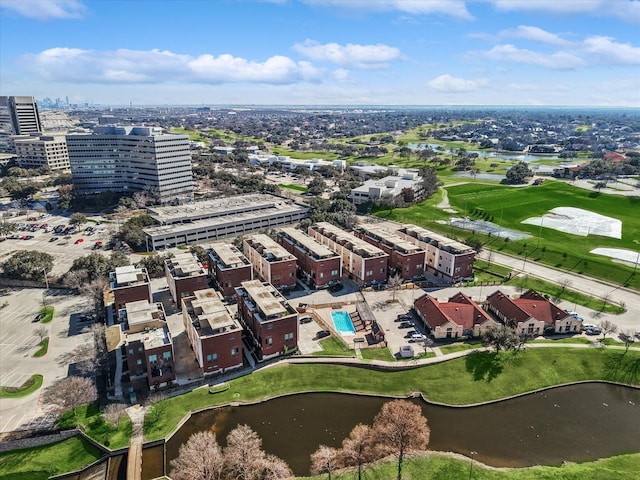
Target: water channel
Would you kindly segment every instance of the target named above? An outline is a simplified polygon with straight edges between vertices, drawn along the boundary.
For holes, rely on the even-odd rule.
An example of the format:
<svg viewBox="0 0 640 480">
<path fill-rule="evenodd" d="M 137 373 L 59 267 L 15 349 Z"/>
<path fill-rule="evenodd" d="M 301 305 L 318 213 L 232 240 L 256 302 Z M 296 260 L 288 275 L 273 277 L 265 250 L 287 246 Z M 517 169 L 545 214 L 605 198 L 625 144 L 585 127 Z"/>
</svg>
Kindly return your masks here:
<svg viewBox="0 0 640 480">
<path fill-rule="evenodd" d="M 554 154 L 535 154 L 519 152 L 509 152 L 501 151 L 497 152 L 492 150 L 484 150 L 466 149 L 466 152 L 470 154 L 475 153 L 481 158 L 492 158 L 509 160 L 514 161 L 524 161 L 528 163 L 533 161 L 542 160 L 559 160 L 558 156 Z M 434 143 L 413 143 L 408 145 L 409 148 L 416 149 L 429 147 L 438 153 L 440 147 L 444 148 L 443 152 L 449 154 L 455 153 L 456 149 L 451 150 L 440 144 Z"/>
<path fill-rule="evenodd" d="M 539 464 L 558 465 L 565 461 L 587 461 L 623 453 L 640 452 L 640 389 L 597 383 L 591 383 L 558 388 L 483 406 L 458 408 L 433 405 L 417 399 L 411 400 L 421 406 L 431 429 L 431 450 L 456 452 L 467 455 L 472 451 L 478 452 L 475 459 L 493 466 L 514 467 Z M 221 445 L 230 430 L 239 424 L 248 424 L 263 440 L 264 450 L 286 460 L 296 475 L 309 475 L 309 455 L 321 444 L 338 447 L 357 422 L 370 424 L 387 398 L 327 393 L 315 393 L 288 396 L 249 406 L 217 408 L 196 414 L 162 447 L 146 449 L 143 454 L 143 479 L 150 479 L 162 474 L 163 449 L 166 453 L 165 463 L 167 474 L 170 470 L 169 462 L 178 455 L 179 448 L 192 433 L 209 429 L 215 432 Z"/>
</svg>

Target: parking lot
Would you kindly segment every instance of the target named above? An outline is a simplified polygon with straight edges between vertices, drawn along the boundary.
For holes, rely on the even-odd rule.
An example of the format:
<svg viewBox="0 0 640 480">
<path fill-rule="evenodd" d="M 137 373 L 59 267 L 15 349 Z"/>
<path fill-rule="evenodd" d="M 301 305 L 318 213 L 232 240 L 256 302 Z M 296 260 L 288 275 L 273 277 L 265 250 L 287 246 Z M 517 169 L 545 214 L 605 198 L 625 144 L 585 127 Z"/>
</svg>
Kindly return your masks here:
<svg viewBox="0 0 640 480">
<path fill-rule="evenodd" d="M 85 343 L 92 336 L 88 331 L 91 322 L 85 322 L 81 325 L 74 321 L 78 314 L 86 309 L 86 299 L 80 296 L 68 295 L 66 291 L 38 289 L 13 289 L 12 293 L 0 297 L 0 302 L 9 304 L 0 309 L 0 385 L 16 387 L 20 386 L 34 374 L 40 374 L 44 377 L 42 389 L 26 397 L 20 398 L 0 398 L 0 432 L 18 430 L 50 424 L 53 419 L 40 399 L 43 390 L 59 379 L 67 376 L 69 368 L 74 362 L 74 352 L 77 347 Z M 40 325 L 44 325 L 49 331 L 49 350 L 45 356 L 37 358 L 32 356 L 38 348 L 40 339 L 33 331 Z M 32 322 L 42 306 L 43 297 L 47 305 L 53 306 L 55 310 L 53 321 L 47 324 Z"/>
<path fill-rule="evenodd" d="M 41 218 L 41 214 L 31 212 L 26 215 L 12 217 L 11 221 L 24 227 L 37 224 L 37 228 L 19 230 L 0 243 L 0 262 L 5 261 L 17 250 L 35 250 L 48 253 L 55 256 L 54 266 L 51 272 L 47 272 L 53 277 L 61 275 L 68 271 L 75 259 L 87 255 L 93 251 L 104 252 L 104 247 L 108 242 L 112 233 L 116 226 L 105 222 L 100 216 L 89 217 L 87 222 L 79 227 L 76 232 L 66 235 L 52 231 L 47 232 L 43 225 L 50 227 L 62 226 L 69 227 L 70 216 L 50 215 Z M 103 248 L 95 249 L 96 242 L 102 242 Z M 84 232 L 87 227 L 92 227 L 93 232 Z M 29 239 L 20 239 L 24 237 L 34 237 Z"/>
</svg>

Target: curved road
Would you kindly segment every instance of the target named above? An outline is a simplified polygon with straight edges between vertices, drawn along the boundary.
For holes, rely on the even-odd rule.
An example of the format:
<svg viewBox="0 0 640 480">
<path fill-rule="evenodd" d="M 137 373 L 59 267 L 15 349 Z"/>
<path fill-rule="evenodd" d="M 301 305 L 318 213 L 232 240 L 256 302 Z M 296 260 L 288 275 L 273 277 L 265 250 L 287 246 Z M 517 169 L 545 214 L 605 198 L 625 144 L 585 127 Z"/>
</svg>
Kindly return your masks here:
<svg viewBox="0 0 640 480">
<path fill-rule="evenodd" d="M 627 311 L 619 315 L 608 314 L 592 311 L 588 314 L 595 324 L 605 319 L 611 320 L 623 331 L 627 330 L 640 331 L 640 292 L 609 283 L 605 281 L 581 275 L 577 275 L 521 258 L 494 251 L 483 250 L 478 255 L 479 259 L 488 260 L 491 255 L 491 262 L 506 266 L 521 275 L 531 275 L 556 284 L 560 284 L 564 281 L 569 281 L 567 288 L 601 299 L 606 298 L 610 302 L 624 304 Z M 587 320 L 586 316 L 582 316 Z"/>
</svg>

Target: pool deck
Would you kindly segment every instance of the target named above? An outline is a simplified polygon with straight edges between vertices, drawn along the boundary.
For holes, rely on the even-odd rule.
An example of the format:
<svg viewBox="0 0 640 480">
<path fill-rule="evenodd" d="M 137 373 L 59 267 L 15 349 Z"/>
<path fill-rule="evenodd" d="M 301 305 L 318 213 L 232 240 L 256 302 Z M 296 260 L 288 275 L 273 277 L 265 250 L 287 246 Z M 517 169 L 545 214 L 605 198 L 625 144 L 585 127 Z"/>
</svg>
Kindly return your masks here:
<svg viewBox="0 0 640 480">
<path fill-rule="evenodd" d="M 341 311 L 346 311 L 352 317 L 357 314 L 356 307 L 356 303 L 345 305 L 338 309 L 328 308 L 319 308 L 314 310 L 317 316 L 323 324 L 323 327 L 327 329 L 344 340 L 348 343 L 352 343 L 357 337 L 363 340 L 364 345 L 367 345 L 366 335 L 372 333 L 370 326 L 366 325 L 363 330 L 357 330 L 354 335 L 342 333 L 336 330 L 331 314 L 332 312 Z"/>
</svg>

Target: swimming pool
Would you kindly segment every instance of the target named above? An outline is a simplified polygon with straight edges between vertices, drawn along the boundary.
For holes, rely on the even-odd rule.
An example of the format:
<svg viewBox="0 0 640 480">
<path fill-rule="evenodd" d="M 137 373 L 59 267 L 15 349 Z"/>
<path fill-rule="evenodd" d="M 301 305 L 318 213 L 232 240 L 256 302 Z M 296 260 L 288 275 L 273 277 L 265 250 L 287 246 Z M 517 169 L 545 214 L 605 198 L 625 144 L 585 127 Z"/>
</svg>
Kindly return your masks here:
<svg viewBox="0 0 640 480">
<path fill-rule="evenodd" d="M 336 330 L 340 333 L 344 335 L 355 335 L 355 329 L 350 317 L 349 313 L 345 311 L 336 311 L 330 313 Z"/>
</svg>

